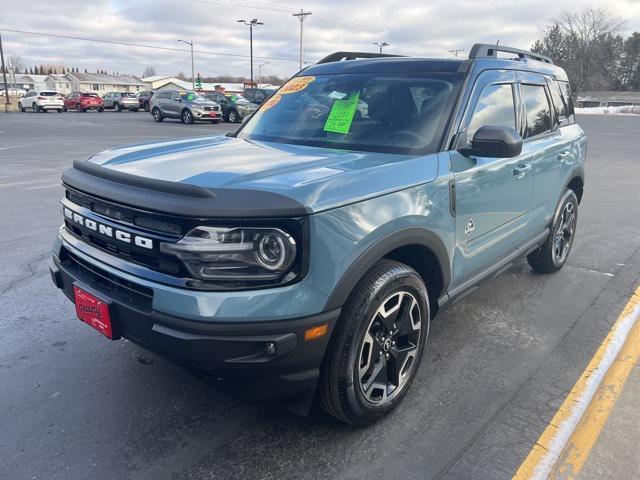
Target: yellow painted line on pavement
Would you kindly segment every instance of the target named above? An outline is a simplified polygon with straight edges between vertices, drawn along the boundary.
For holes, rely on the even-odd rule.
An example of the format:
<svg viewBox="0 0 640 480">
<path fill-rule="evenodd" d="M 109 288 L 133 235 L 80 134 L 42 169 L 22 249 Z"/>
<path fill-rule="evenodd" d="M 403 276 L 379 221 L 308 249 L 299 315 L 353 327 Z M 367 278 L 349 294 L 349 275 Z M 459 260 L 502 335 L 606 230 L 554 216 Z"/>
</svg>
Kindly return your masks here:
<svg viewBox="0 0 640 480">
<path fill-rule="evenodd" d="M 574 479 L 581 470 L 611 411 L 624 386 L 627 377 L 640 358 L 640 288 L 635 291 L 603 342 L 553 418 L 515 474 L 512 480 Z"/>
</svg>

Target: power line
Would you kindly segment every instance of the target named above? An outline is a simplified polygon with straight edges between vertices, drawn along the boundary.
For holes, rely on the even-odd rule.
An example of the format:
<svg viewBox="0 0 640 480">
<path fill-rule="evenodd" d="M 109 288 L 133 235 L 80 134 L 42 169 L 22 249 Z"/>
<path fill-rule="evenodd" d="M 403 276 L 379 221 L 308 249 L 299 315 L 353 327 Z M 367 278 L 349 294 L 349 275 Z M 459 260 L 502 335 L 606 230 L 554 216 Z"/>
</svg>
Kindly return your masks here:
<svg viewBox="0 0 640 480">
<path fill-rule="evenodd" d="M 59 34 L 11 29 L 0 27 L 0 31 L 12 33 L 38 36 L 76 40 L 98 43 L 137 47 L 168 51 L 181 52 L 188 52 L 188 50 L 172 47 L 166 47 L 154 45 L 142 44 L 119 41 L 99 39 L 93 38 Z M 250 55 L 242 54 L 235 54 L 223 52 L 200 50 L 194 50 L 195 53 L 210 55 L 241 58 L 250 58 Z M 259 56 L 254 56 L 254 58 L 259 59 L 273 60 L 291 62 L 298 62 L 298 59 L 281 57 Z"/>
<path fill-rule="evenodd" d="M 459 53 L 464 51 L 464 49 L 452 49 L 447 51 L 453 55 L 453 56 L 458 57 L 458 53 Z"/>
</svg>

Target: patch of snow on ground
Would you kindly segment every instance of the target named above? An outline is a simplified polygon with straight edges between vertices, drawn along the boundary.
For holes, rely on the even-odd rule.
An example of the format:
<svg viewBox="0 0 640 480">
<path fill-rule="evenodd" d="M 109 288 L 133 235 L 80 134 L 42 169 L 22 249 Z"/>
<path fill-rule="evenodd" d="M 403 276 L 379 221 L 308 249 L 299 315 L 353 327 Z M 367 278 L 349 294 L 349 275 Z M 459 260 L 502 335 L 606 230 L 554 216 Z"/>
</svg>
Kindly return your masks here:
<svg viewBox="0 0 640 480">
<path fill-rule="evenodd" d="M 613 107 L 602 107 L 580 108 L 575 108 L 575 113 L 581 115 L 640 115 L 640 106 L 617 106 Z"/>
</svg>

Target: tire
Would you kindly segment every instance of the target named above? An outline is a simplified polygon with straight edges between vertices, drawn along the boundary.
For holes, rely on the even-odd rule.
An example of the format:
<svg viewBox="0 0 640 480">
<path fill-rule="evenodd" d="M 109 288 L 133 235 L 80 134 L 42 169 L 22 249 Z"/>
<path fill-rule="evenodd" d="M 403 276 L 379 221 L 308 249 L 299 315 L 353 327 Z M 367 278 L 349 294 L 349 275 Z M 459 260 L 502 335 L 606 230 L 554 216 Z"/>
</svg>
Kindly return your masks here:
<svg viewBox="0 0 640 480">
<path fill-rule="evenodd" d="M 404 397 L 418 369 L 429 329 L 430 314 L 427 289 L 422 279 L 416 271 L 405 265 L 391 260 L 381 260 L 369 271 L 354 290 L 346 304 L 325 356 L 321 370 L 318 397 L 320 405 L 327 413 L 348 424 L 362 426 L 374 423 L 392 411 Z"/>
<path fill-rule="evenodd" d="M 151 113 L 153 118 L 155 122 L 162 122 L 164 119 L 164 115 L 163 117 L 162 113 L 158 107 L 154 107 Z"/>
<path fill-rule="evenodd" d="M 563 195 L 556 210 L 553 223 L 550 234 L 542 246 L 527 256 L 528 263 L 536 271 L 542 273 L 552 273 L 561 269 L 565 264 L 570 252 L 574 240 L 578 217 L 578 198 L 573 190 L 567 189 Z"/>
<path fill-rule="evenodd" d="M 76 106 L 76 110 L 80 113 L 82 113 L 86 112 L 86 109 L 83 109 L 80 103 L 77 103 Z"/>
<path fill-rule="evenodd" d="M 236 111 L 234 110 L 230 110 L 227 117 L 228 118 L 228 122 L 233 123 L 237 123 L 239 118 L 239 117 Z"/>
<path fill-rule="evenodd" d="M 186 124 L 192 124 L 194 123 L 194 119 L 193 115 L 189 109 L 184 109 L 181 114 L 181 121 Z"/>
<path fill-rule="evenodd" d="M 33 102 L 32 104 L 32 108 L 33 112 L 39 113 L 41 110 L 39 106 L 38 106 L 36 102 Z"/>
<path fill-rule="evenodd" d="M 63 109 L 57 109 L 58 114 L 59 113 L 63 113 Z"/>
<path fill-rule="evenodd" d="M 23 107 L 22 103 L 19 102 L 18 105 L 20 112 L 24 112 L 23 113 L 27 110 Z"/>
<path fill-rule="evenodd" d="M 104 111 L 104 107 L 100 107 L 96 110 L 100 113 L 103 113 Z"/>
<path fill-rule="evenodd" d="M 115 112 L 121 112 L 122 110 L 122 108 L 120 104 L 116 102 L 115 104 L 114 102 L 113 108 Z"/>
<path fill-rule="evenodd" d="M 134 112 L 138 112 L 139 110 L 139 108 L 135 108 L 131 110 Z"/>
<path fill-rule="evenodd" d="M 148 102 L 144 104 L 144 110 L 147 112 L 151 111 L 150 110 L 150 105 Z"/>
<path fill-rule="evenodd" d="M 64 111 L 62 112 L 67 112 L 67 108 L 65 107 L 64 106 L 62 110 Z"/>
</svg>

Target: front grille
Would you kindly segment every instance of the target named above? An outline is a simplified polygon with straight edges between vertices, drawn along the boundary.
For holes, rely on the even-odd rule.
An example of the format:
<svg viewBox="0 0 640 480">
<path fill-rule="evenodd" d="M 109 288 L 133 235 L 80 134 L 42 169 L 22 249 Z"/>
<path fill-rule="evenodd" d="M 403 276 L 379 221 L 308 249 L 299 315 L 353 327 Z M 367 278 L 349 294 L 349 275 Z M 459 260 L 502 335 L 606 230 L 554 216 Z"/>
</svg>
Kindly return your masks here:
<svg viewBox="0 0 640 480">
<path fill-rule="evenodd" d="M 78 256 L 63 248 L 61 252 L 60 259 L 62 268 L 68 272 L 79 281 L 114 300 L 129 306 L 143 312 L 149 313 L 152 309 L 153 293 L 151 289 L 119 277 L 112 274 L 84 260 Z"/>
<path fill-rule="evenodd" d="M 157 217 L 164 217 L 157 214 L 147 214 L 138 210 L 115 204 L 69 189 L 66 189 L 66 196 L 70 201 L 78 205 L 88 208 L 97 214 L 102 216 L 119 222 L 137 226 L 143 229 L 164 235 L 181 236 L 184 232 L 182 226 L 171 219 L 158 219 Z"/>
<path fill-rule="evenodd" d="M 185 267 L 175 256 L 165 254 L 157 247 L 161 241 L 176 241 L 191 228 L 189 221 L 180 226 L 178 218 L 148 212 L 110 202 L 67 188 L 66 197 L 70 202 L 90 210 L 102 218 L 116 222 L 115 228 L 120 224 L 124 230 L 134 231 L 131 227 L 137 227 L 138 232 L 150 232 L 149 237 L 154 238 L 154 248 L 150 250 L 142 249 L 107 236 L 98 234 L 95 230 L 90 230 L 64 216 L 65 226 L 67 231 L 83 241 L 108 253 L 129 262 L 137 264 L 162 273 L 178 277 L 186 275 Z"/>
<path fill-rule="evenodd" d="M 202 109 L 204 109 L 204 111 L 219 111 L 220 107 L 215 106 L 215 107 L 206 106 Z"/>
</svg>

